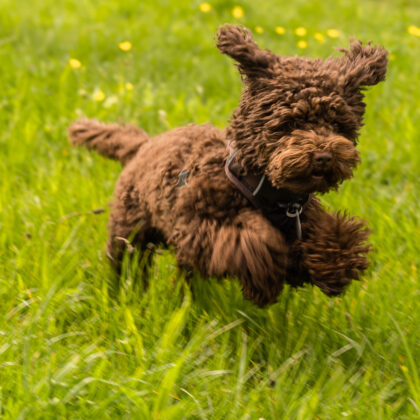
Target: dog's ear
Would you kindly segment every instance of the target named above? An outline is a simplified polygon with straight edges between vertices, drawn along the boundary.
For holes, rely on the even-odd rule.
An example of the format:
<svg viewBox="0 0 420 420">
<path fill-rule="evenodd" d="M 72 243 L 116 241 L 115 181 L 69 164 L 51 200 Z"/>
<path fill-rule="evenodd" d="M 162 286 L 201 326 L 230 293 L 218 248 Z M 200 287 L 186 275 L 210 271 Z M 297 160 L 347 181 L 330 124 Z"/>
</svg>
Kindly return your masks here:
<svg viewBox="0 0 420 420">
<path fill-rule="evenodd" d="M 227 24 L 220 27 L 217 36 L 217 46 L 222 53 L 230 56 L 237 62 L 240 73 L 245 76 L 249 80 L 270 77 L 271 73 L 271 65 L 276 59 L 276 55 L 268 50 L 261 50 L 253 39 L 250 31 L 244 26 Z"/>
<path fill-rule="evenodd" d="M 387 68 L 388 59 L 387 57 L 388 53 L 384 48 L 377 46 L 371 46 L 369 42 L 365 47 L 360 41 L 352 41 L 348 50 L 338 49 L 346 55 L 342 59 L 343 71 L 342 76 L 344 84 L 344 88 L 351 89 L 356 89 L 362 86 L 367 86 L 374 85 L 384 80 Z"/>
</svg>

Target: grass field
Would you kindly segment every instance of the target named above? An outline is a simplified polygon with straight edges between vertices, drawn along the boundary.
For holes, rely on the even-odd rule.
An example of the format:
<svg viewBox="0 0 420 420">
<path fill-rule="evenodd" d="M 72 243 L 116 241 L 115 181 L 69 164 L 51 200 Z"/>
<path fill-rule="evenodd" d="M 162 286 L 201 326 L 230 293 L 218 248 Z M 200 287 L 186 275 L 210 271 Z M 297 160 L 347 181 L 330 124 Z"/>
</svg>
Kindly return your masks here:
<svg viewBox="0 0 420 420">
<path fill-rule="evenodd" d="M 239 1 L 210 1 L 210 10 L 197 1 L 83 0 L 1 0 L 0 11 L 0 417 L 6 419 L 303 419 L 412 419 L 420 417 L 420 332 L 419 287 L 420 253 L 420 59 L 420 11 L 417 0 Z M 367 219 L 373 229 L 371 267 L 362 282 L 354 283 L 344 297 L 329 299 L 312 287 L 282 293 L 278 303 L 263 311 L 244 301 L 237 283 L 197 280 L 193 296 L 183 280 L 176 280 L 175 258 L 168 250 L 155 259 L 147 292 L 135 280 L 136 267 L 127 265 L 118 296 L 110 295 L 108 285 L 112 276 L 104 253 L 108 207 L 120 165 L 83 150 L 69 147 L 65 128 L 81 114 L 111 122 L 121 120 L 135 123 L 153 134 L 191 122 L 225 125 L 238 101 L 241 84 L 232 62 L 217 51 L 213 38 L 219 24 L 238 21 L 252 28 L 259 45 L 285 55 L 329 56 L 335 46 L 347 46 L 350 36 L 384 45 L 391 53 L 387 81 L 368 91 L 366 123 L 359 143 L 363 161 L 354 178 L 337 192 L 321 197 L 328 207 L 346 210 Z"/>
</svg>

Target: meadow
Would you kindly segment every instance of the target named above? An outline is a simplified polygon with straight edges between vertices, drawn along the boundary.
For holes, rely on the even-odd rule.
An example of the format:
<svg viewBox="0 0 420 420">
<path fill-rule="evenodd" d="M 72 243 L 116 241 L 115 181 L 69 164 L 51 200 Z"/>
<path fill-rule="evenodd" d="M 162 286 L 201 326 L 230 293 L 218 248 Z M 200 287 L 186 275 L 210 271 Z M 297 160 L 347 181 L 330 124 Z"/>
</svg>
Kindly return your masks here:
<svg viewBox="0 0 420 420">
<path fill-rule="evenodd" d="M 420 312 L 419 308 L 420 232 L 420 11 L 417 0 L 236 1 L 136 0 L 1 0 L 0 13 L 0 419 L 301 419 L 412 419 L 420 417 Z M 321 199 L 330 209 L 344 209 L 367 220 L 373 231 L 371 265 L 361 282 L 354 282 L 343 297 L 330 299 L 309 285 L 296 291 L 286 288 L 275 305 L 262 310 L 243 300 L 238 284 L 228 278 L 220 282 L 195 278 L 194 294 L 177 272 L 173 253 L 167 249 L 155 257 L 147 291 L 137 280 L 138 265 L 126 263 L 118 291 L 111 287 L 115 281 L 104 252 L 107 216 L 120 165 L 68 144 L 66 130 L 71 121 L 84 115 L 106 121 L 132 122 L 152 134 L 192 122 L 224 126 L 237 104 L 242 86 L 233 62 L 216 50 L 214 36 L 220 23 L 239 22 L 252 29 L 257 43 L 280 54 L 328 57 L 336 47 L 347 47 L 350 37 L 383 45 L 391 52 L 387 81 L 366 92 L 367 112 L 360 140 L 362 162 L 353 179 Z"/>
</svg>

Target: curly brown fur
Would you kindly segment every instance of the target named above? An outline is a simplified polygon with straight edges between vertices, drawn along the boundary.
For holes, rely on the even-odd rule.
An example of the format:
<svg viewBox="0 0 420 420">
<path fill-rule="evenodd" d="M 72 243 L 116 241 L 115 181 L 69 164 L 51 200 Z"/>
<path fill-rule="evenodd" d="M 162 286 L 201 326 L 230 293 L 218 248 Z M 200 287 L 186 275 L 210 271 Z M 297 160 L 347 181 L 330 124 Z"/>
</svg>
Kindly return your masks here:
<svg viewBox="0 0 420 420">
<path fill-rule="evenodd" d="M 227 143 L 237 149 L 236 160 L 243 174 L 265 174 L 274 189 L 289 191 L 294 194 L 323 193 L 336 188 L 343 181 L 352 177 L 354 169 L 360 160 L 356 142 L 365 109 L 362 88 L 384 80 L 387 62 L 385 49 L 353 41 L 342 57 L 331 57 L 325 60 L 300 57 L 284 57 L 259 48 L 252 38 L 250 31 L 240 26 L 226 25 L 220 28 L 217 39 L 218 48 L 236 61 L 246 87 L 226 131 L 209 125 L 180 127 L 150 139 L 146 133 L 134 127 L 105 124 L 86 119 L 75 123 L 68 129 L 72 143 L 94 149 L 105 156 L 122 161 L 124 168 L 116 186 L 115 197 L 109 222 L 108 253 L 118 271 L 126 243 L 132 243 L 145 251 L 149 242 L 175 246 L 179 266 L 195 269 L 204 276 L 229 276 L 239 279 L 245 297 L 260 306 L 275 302 L 285 282 L 297 287 L 307 282 L 313 284 L 329 295 L 339 294 L 354 279 L 358 279 L 369 264 L 366 258 L 368 232 L 363 221 L 337 213 L 329 213 L 322 209 L 318 199 L 312 195 L 301 216 L 303 234 L 301 239 L 294 238 L 270 221 L 262 210 L 254 207 L 226 177 L 224 166 L 229 155 Z M 186 185 L 179 186 L 179 175 L 184 169 L 189 171 Z"/>
<path fill-rule="evenodd" d="M 85 118 L 72 124 L 68 131 L 69 137 L 73 144 L 78 145 L 83 145 L 90 149 L 94 149 L 99 153 L 106 157 L 120 161 L 123 165 L 129 161 L 135 155 L 142 144 L 149 139 L 149 136 L 142 130 L 130 125 L 121 126 L 117 124 L 105 124 L 95 120 Z"/>
</svg>

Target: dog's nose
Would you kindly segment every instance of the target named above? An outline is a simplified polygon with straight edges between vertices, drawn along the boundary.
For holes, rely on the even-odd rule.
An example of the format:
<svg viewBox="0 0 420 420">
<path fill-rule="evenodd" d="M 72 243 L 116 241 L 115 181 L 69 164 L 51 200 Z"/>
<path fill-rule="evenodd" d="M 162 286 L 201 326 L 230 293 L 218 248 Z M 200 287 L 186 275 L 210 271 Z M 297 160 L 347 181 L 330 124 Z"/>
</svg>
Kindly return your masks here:
<svg viewBox="0 0 420 420">
<path fill-rule="evenodd" d="M 318 152 L 314 154 L 314 161 L 317 167 L 327 167 L 330 165 L 332 158 L 332 157 L 331 153 L 327 152 Z"/>
</svg>

